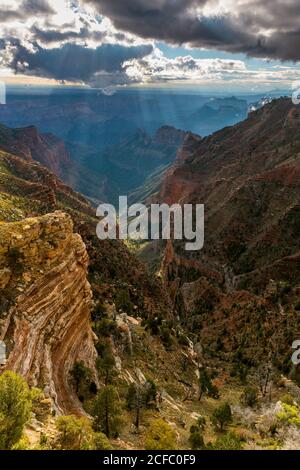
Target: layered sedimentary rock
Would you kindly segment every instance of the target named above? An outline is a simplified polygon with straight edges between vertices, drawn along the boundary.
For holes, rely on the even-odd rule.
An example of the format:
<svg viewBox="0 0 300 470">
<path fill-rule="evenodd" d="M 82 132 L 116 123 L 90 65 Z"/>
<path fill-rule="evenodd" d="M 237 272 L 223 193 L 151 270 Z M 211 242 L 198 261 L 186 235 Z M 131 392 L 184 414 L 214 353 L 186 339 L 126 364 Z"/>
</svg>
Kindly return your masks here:
<svg viewBox="0 0 300 470">
<path fill-rule="evenodd" d="M 92 300 L 91 288 L 87 280 L 88 257 L 84 243 L 79 235 L 73 233 L 73 224 L 70 216 L 62 212 L 58 211 L 41 217 L 26 219 L 20 222 L 0 224 L 0 275 L 1 299 L 0 322 L 0 340 L 5 342 L 7 350 L 7 362 L 4 368 L 13 370 L 25 377 L 31 385 L 41 387 L 51 399 L 57 412 L 72 413 L 81 413 L 81 405 L 70 383 L 70 371 L 76 361 L 81 360 L 93 370 L 95 359 L 95 352 L 90 321 L 90 308 Z"/>
</svg>

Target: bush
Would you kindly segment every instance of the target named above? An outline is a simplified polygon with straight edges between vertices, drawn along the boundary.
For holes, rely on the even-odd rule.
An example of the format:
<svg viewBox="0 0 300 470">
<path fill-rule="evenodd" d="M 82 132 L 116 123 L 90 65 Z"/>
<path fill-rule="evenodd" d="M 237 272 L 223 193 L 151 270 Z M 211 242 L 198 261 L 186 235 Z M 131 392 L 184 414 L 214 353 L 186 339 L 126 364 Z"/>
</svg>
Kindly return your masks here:
<svg viewBox="0 0 300 470">
<path fill-rule="evenodd" d="M 32 405 L 30 391 L 26 381 L 20 376 L 11 371 L 5 371 L 0 377 L 0 450 L 9 450 L 21 439 L 24 427 L 30 416 L 31 409 Z"/>
<path fill-rule="evenodd" d="M 79 418 L 75 416 L 71 415 L 69 416 L 60 416 L 56 421 L 56 426 L 59 433 L 55 445 L 58 448 L 62 450 L 92 450 L 94 447 L 94 435 L 90 421 L 84 417 Z"/>
<path fill-rule="evenodd" d="M 174 343 L 169 327 L 166 325 L 164 325 L 160 327 L 160 337 L 163 344 L 168 351 L 173 345 Z"/>
<path fill-rule="evenodd" d="M 11 450 L 19 450 L 23 451 L 26 450 L 30 450 L 30 444 L 29 439 L 25 436 L 26 437 L 22 437 L 17 443 L 12 446 Z"/>
<path fill-rule="evenodd" d="M 162 323 L 162 318 L 160 317 L 157 317 L 153 318 L 149 318 L 149 319 L 145 321 L 145 328 L 150 330 L 151 334 L 155 336 L 159 334 L 160 330 L 160 326 Z"/>
<path fill-rule="evenodd" d="M 230 423 L 232 420 L 232 415 L 231 408 L 228 402 L 225 402 L 225 403 L 219 406 L 213 413 L 211 419 L 212 423 L 215 427 L 218 430 L 223 431 L 226 425 Z"/>
<path fill-rule="evenodd" d="M 133 304 L 131 301 L 129 293 L 127 289 L 122 289 L 117 292 L 115 300 L 116 309 L 124 312 L 130 315 L 133 311 Z"/>
<path fill-rule="evenodd" d="M 33 387 L 30 391 L 30 395 L 32 403 L 32 410 L 36 418 L 41 422 L 45 423 L 48 419 L 51 413 L 51 402 L 50 398 L 45 398 L 45 397 L 44 393 L 40 389 Z"/>
<path fill-rule="evenodd" d="M 282 411 L 281 411 L 277 414 L 277 418 L 282 422 L 285 424 L 290 425 L 294 425 L 298 427 L 300 427 L 300 419 L 298 407 L 294 405 L 290 405 L 285 403 L 282 403 Z"/>
<path fill-rule="evenodd" d="M 189 438 L 189 442 L 192 450 L 204 450 L 205 448 L 205 446 L 202 434 L 201 433 L 198 429 L 193 429 L 193 433 L 192 430 L 193 427 L 191 427 L 191 430 Z"/>
<path fill-rule="evenodd" d="M 199 400 L 201 400 L 202 395 L 206 394 L 208 396 L 217 399 L 219 398 L 219 392 L 217 386 L 216 386 L 212 383 L 211 378 L 208 374 L 207 370 L 204 368 L 200 371 L 199 386 Z"/>
<path fill-rule="evenodd" d="M 92 370 L 85 366 L 84 361 L 80 361 L 75 363 L 73 368 L 70 372 L 72 378 L 74 383 L 76 393 L 78 397 L 82 402 L 92 394 L 95 394 L 97 391 L 96 385 L 93 380 L 93 375 Z"/>
<path fill-rule="evenodd" d="M 112 447 L 109 441 L 105 435 L 106 434 L 104 434 L 100 432 L 96 432 L 98 433 L 94 433 L 94 449 L 97 450 L 112 450 Z"/>
<path fill-rule="evenodd" d="M 95 322 L 99 321 L 102 319 L 107 315 L 107 309 L 103 302 L 101 301 L 99 301 L 92 311 L 92 320 Z"/>
<path fill-rule="evenodd" d="M 286 404 L 289 405 L 294 406 L 295 404 L 295 402 L 293 398 L 290 394 L 286 393 L 288 394 L 284 394 L 280 399 L 281 402 Z"/>
<path fill-rule="evenodd" d="M 212 450 L 242 450 L 243 446 L 241 441 L 239 437 L 233 432 L 229 432 L 224 435 L 219 437 L 218 437 L 214 443 L 209 445 L 208 448 Z"/>
<path fill-rule="evenodd" d="M 170 425 L 161 419 L 156 419 L 158 420 L 153 421 L 146 435 L 145 446 L 145 450 L 176 450 L 176 436 L 175 432 Z"/>
<path fill-rule="evenodd" d="M 258 394 L 258 390 L 254 387 L 246 387 L 243 392 L 240 399 L 241 402 L 244 406 L 253 407 L 257 404 Z"/>
<path fill-rule="evenodd" d="M 195 424 L 190 427 L 190 431 L 189 442 L 192 450 L 202 450 L 206 447 L 205 446 L 202 434 L 206 426 L 206 420 L 204 417 L 200 416 Z"/>
<path fill-rule="evenodd" d="M 94 327 L 96 335 L 99 337 L 108 337 L 116 333 L 117 329 L 117 325 L 115 321 L 105 318 L 103 318 L 103 319 L 95 323 Z"/>
</svg>

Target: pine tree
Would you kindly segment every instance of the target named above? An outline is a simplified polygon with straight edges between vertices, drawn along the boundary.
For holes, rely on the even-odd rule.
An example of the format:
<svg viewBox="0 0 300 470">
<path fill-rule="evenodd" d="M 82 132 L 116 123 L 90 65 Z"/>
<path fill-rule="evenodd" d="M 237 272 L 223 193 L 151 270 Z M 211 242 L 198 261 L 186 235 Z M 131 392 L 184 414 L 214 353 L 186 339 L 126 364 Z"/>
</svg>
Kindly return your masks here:
<svg viewBox="0 0 300 470">
<path fill-rule="evenodd" d="M 113 383 L 113 379 L 119 374 L 116 368 L 115 358 L 112 351 L 110 345 L 106 344 L 97 360 L 96 364 L 99 376 L 101 378 L 104 380 L 104 386 L 110 385 Z"/>
<path fill-rule="evenodd" d="M 116 388 L 111 385 L 108 385 L 101 390 L 97 395 L 95 400 L 93 412 L 94 418 L 94 427 L 96 431 L 102 432 L 108 437 L 115 437 L 118 435 L 123 422 L 122 417 L 122 413 Z"/>
<path fill-rule="evenodd" d="M 232 420 L 232 415 L 231 408 L 228 402 L 225 402 L 225 403 L 219 406 L 213 413 L 211 420 L 214 426 L 221 431 L 223 431 L 226 425 L 230 423 Z"/>
<path fill-rule="evenodd" d="M 127 397 L 126 402 L 127 409 L 131 410 L 135 412 L 135 419 L 134 423 L 137 429 L 139 428 L 142 409 L 150 406 L 153 401 L 155 401 L 157 393 L 157 389 L 155 384 L 152 380 L 148 380 L 143 384 L 139 384 L 131 383 L 128 389 Z"/>
</svg>

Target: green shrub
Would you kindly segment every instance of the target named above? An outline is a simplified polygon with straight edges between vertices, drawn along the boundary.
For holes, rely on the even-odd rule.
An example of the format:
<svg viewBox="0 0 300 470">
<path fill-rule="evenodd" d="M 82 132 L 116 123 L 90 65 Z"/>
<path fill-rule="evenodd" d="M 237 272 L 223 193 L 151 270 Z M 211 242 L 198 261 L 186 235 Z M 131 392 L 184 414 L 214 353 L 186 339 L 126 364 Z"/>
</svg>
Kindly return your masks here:
<svg viewBox="0 0 300 470">
<path fill-rule="evenodd" d="M 174 342 L 169 327 L 166 325 L 164 325 L 160 327 L 160 337 L 163 343 L 167 350 L 171 348 L 173 346 Z"/>
<path fill-rule="evenodd" d="M 258 390 L 254 387 L 249 387 L 246 387 L 243 392 L 240 399 L 241 402 L 244 406 L 253 407 L 257 404 L 258 394 Z"/>
<path fill-rule="evenodd" d="M 96 335 L 99 337 L 108 337 L 116 333 L 117 329 L 117 325 L 115 321 L 105 318 L 103 318 L 103 319 L 95 323 L 94 327 Z"/>
<path fill-rule="evenodd" d="M 201 450 L 205 449 L 205 446 L 203 438 L 202 433 L 204 430 L 206 425 L 206 421 L 204 417 L 200 416 L 195 424 L 190 427 L 190 431 L 189 442 L 192 450 Z"/>
<path fill-rule="evenodd" d="M 22 437 L 24 427 L 30 416 L 32 405 L 30 391 L 28 386 L 24 379 L 20 376 L 11 371 L 5 371 L 0 377 L 0 450 L 10 450 Z"/>
<path fill-rule="evenodd" d="M 284 394 L 280 399 L 281 402 L 289 405 L 293 406 L 295 405 L 293 397 L 290 394 L 286 393 L 288 394 Z"/>
<path fill-rule="evenodd" d="M 94 435 L 90 421 L 87 418 L 83 417 L 80 418 L 72 415 L 68 416 L 61 416 L 57 418 L 56 423 L 56 427 L 59 433 L 55 443 L 56 448 L 63 450 L 92 450 L 94 446 L 93 439 L 94 439 Z"/>
<path fill-rule="evenodd" d="M 281 403 L 283 410 L 278 413 L 277 414 L 277 418 L 282 422 L 289 425 L 294 425 L 298 427 L 300 427 L 300 421 L 299 410 L 297 406 L 295 405 L 290 405 L 286 403 Z"/>
<path fill-rule="evenodd" d="M 71 376 L 73 380 L 76 392 L 80 401 L 83 401 L 91 395 L 97 393 L 96 385 L 93 379 L 93 375 L 92 370 L 85 366 L 84 361 L 79 361 L 74 364 L 73 368 L 70 372 Z"/>
<path fill-rule="evenodd" d="M 208 447 L 212 450 L 242 450 L 243 446 L 241 441 L 239 437 L 233 432 L 229 432 L 221 436 L 219 436 L 214 443 L 209 445 Z"/>
<path fill-rule="evenodd" d="M 192 450 L 201 450 L 205 449 L 205 446 L 202 434 L 201 433 L 198 429 L 192 431 L 192 427 L 191 430 L 189 438 L 189 442 Z"/>
<path fill-rule="evenodd" d="M 17 450 L 19 451 L 30 450 L 30 444 L 29 439 L 25 436 L 23 436 L 17 443 L 12 446 L 11 450 Z"/>
<path fill-rule="evenodd" d="M 145 448 L 147 450 L 176 450 L 176 436 L 175 432 L 170 425 L 161 419 L 157 419 L 151 423 L 150 427 L 146 433 Z"/>
<path fill-rule="evenodd" d="M 215 427 L 218 430 L 223 431 L 227 424 L 229 424 L 232 420 L 232 415 L 231 408 L 228 402 L 225 402 L 217 408 L 215 410 L 212 415 L 211 419 L 212 423 Z"/>
<path fill-rule="evenodd" d="M 131 302 L 130 295 L 127 289 L 122 289 L 117 292 L 115 300 L 116 310 L 121 310 L 126 313 L 131 314 L 133 311 L 133 303 Z"/>
<path fill-rule="evenodd" d="M 97 450 L 112 450 L 112 447 L 110 443 L 105 434 L 104 434 L 100 432 L 96 432 L 98 433 L 94 433 L 94 449 Z"/>
<path fill-rule="evenodd" d="M 106 306 L 102 303 L 104 302 L 99 301 L 92 311 L 92 320 L 96 322 L 101 320 L 102 319 L 107 315 L 107 311 Z"/>
<path fill-rule="evenodd" d="M 212 382 L 211 378 L 208 373 L 206 368 L 202 368 L 200 372 L 199 383 L 199 400 L 201 400 L 202 396 L 206 394 L 208 396 L 216 399 L 219 398 L 219 393 L 218 389 Z"/>
</svg>

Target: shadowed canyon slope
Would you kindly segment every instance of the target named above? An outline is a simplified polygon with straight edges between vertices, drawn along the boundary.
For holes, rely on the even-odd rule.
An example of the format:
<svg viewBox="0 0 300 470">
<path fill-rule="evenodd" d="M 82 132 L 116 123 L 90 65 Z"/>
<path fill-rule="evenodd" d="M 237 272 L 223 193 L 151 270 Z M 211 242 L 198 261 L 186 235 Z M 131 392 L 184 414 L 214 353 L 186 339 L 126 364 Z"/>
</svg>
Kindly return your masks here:
<svg viewBox="0 0 300 470">
<path fill-rule="evenodd" d="M 211 136 L 201 139 L 193 135 L 189 135 L 178 153 L 176 162 L 165 174 L 158 197 L 158 201 L 205 204 L 205 244 L 202 251 L 186 252 L 181 242 L 168 243 L 164 257 L 163 270 L 175 303 L 180 305 L 187 322 L 195 332 L 200 332 L 204 344 L 213 349 L 216 345 L 216 338 L 221 337 L 226 352 L 232 354 L 244 341 L 247 349 L 264 349 L 264 344 L 271 345 L 269 353 L 289 358 L 289 344 L 300 329 L 295 311 L 299 296 L 300 270 L 300 133 L 300 111 L 289 99 L 279 99 L 250 114 L 245 121 L 217 132 Z"/>
<path fill-rule="evenodd" d="M 126 195 L 144 183 L 145 179 L 153 172 L 166 168 L 174 161 L 177 150 L 185 137 L 186 133 L 169 126 L 163 126 L 152 136 L 141 130 L 136 130 L 132 136 L 123 139 L 119 144 L 111 145 L 103 149 L 97 149 L 78 143 L 72 144 L 66 143 L 51 133 L 40 133 L 36 127 L 32 126 L 15 129 L 0 125 L 0 147 L 9 153 L 17 155 L 28 161 L 40 163 L 64 181 L 69 186 L 83 194 L 96 204 L 100 201 L 106 201 L 117 202 L 119 195 Z"/>
<path fill-rule="evenodd" d="M 0 144 L 2 149 L 10 153 L 22 156 L 26 160 L 36 161 L 47 167 L 59 176 L 62 174 L 62 169 L 71 163 L 70 156 L 62 141 L 54 135 L 49 133 L 40 134 L 36 127 L 32 126 L 23 128 L 11 129 L 0 124 Z"/>
<path fill-rule="evenodd" d="M 226 128 L 206 138 L 200 140 L 192 136 L 188 137 L 177 157 L 177 162 L 166 174 L 159 197 L 169 202 L 191 202 L 204 203 L 206 211 L 206 238 L 204 250 L 190 255 L 221 273 L 224 281 L 226 271 L 232 287 L 241 288 L 246 285 L 254 290 L 264 288 L 271 271 L 274 278 L 286 279 L 293 283 L 299 282 L 299 238 L 300 142 L 299 138 L 300 122 L 300 111 L 286 98 L 272 102 L 261 109 L 251 114 L 247 120 L 233 127 Z"/>
</svg>

